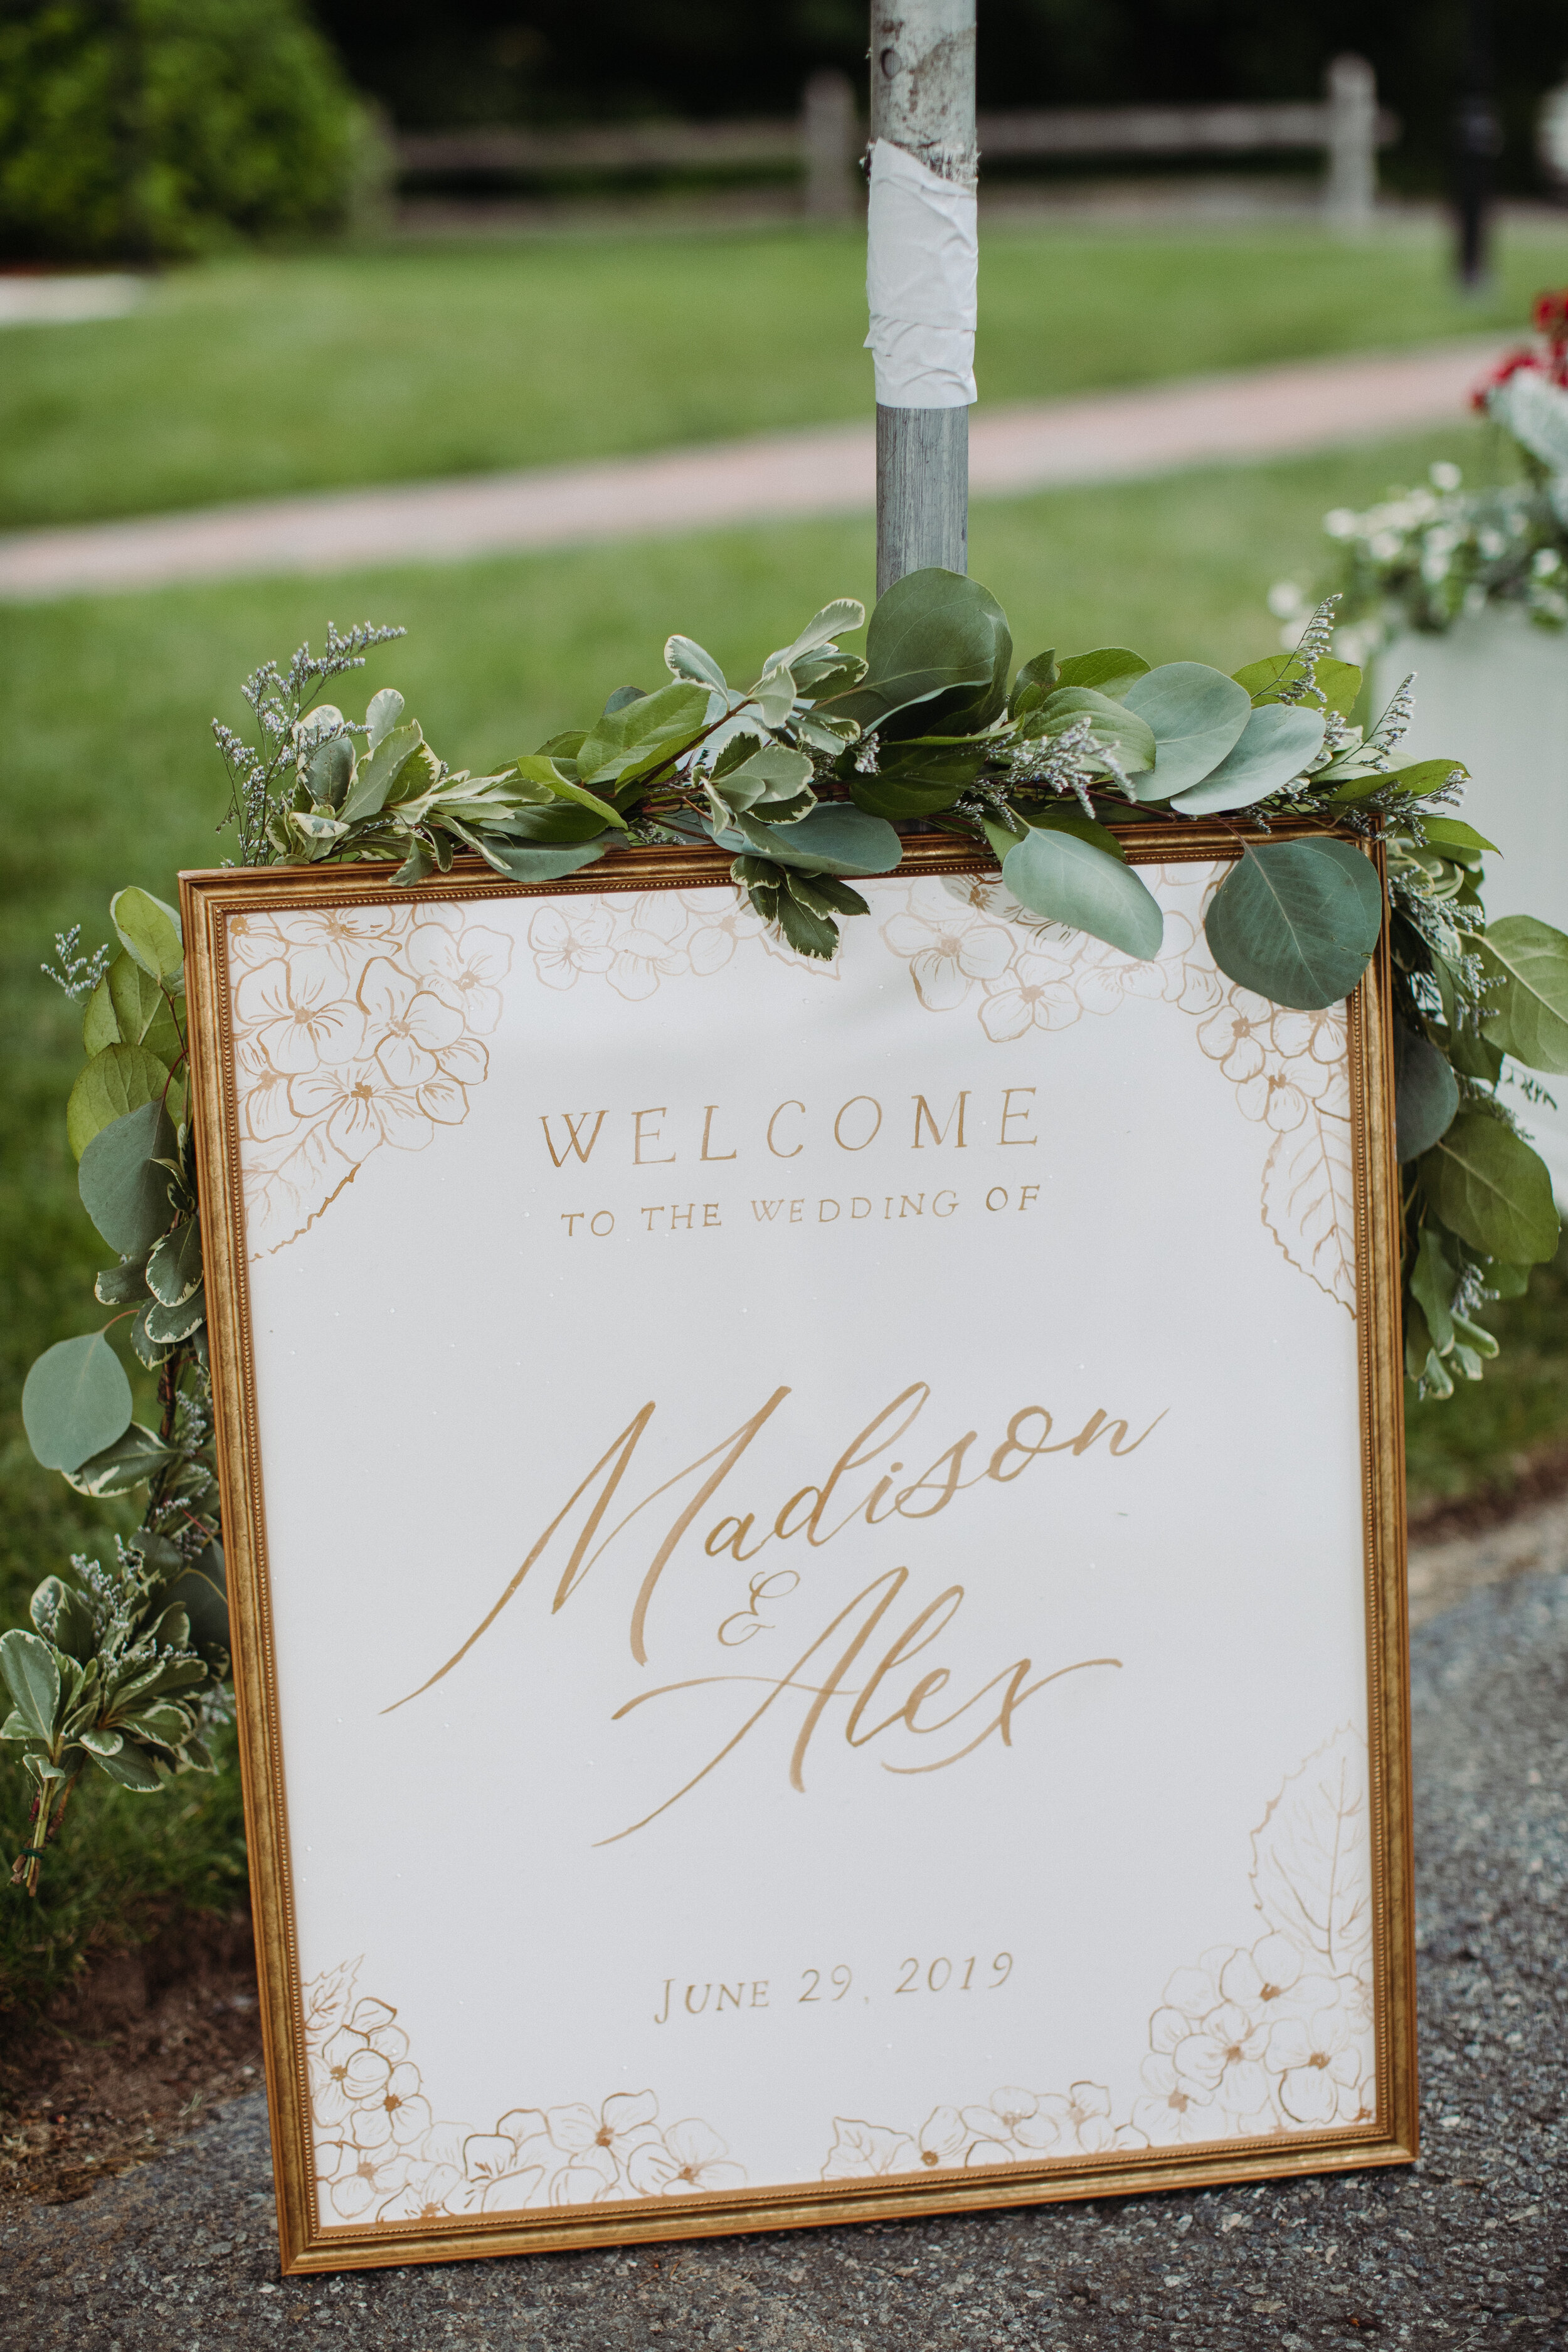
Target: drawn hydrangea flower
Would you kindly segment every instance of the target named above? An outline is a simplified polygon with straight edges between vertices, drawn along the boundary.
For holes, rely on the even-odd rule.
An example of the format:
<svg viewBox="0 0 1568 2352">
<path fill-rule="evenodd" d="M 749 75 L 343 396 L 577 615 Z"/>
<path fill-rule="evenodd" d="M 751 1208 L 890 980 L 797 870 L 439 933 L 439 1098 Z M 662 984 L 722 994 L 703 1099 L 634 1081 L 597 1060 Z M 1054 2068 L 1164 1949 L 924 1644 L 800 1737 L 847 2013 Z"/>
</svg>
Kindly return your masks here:
<svg viewBox="0 0 1568 2352">
<path fill-rule="evenodd" d="M 1223 2137 L 1223 2120 L 1192 2085 L 1180 2077 L 1172 2059 L 1155 2053 L 1142 2062 L 1143 2094 L 1132 2104 L 1131 2121 L 1153 2147 Z"/>
<path fill-rule="evenodd" d="M 633 2153 L 627 2168 L 631 2187 L 640 2195 L 680 2195 L 697 2191 L 714 2191 L 742 2185 L 746 2177 L 742 2168 L 729 2159 L 727 2143 L 706 2124 L 697 2119 L 686 2119 L 668 2126 L 660 2138 L 642 2144 Z"/>
<path fill-rule="evenodd" d="M 1282 2019 L 1270 2028 L 1268 2044 L 1268 2067 L 1279 2074 L 1279 2104 L 1290 2119 L 1302 2126 L 1320 2126 L 1357 2120 L 1366 2112 L 1362 2096 L 1362 2058 L 1358 2037 L 1342 2009 L 1337 2006 Z"/>
<path fill-rule="evenodd" d="M 976 907 L 947 905 L 918 890 L 911 892 L 910 906 L 883 925 L 880 937 L 894 954 L 908 961 L 916 993 L 927 1010 L 938 1012 L 954 1010 L 967 999 L 976 982 L 997 981 L 1005 972 L 1014 954 L 1014 943 L 1005 928 L 992 920 Z"/>
<path fill-rule="evenodd" d="M 531 918 L 528 938 L 538 978 L 549 986 L 561 991 L 574 987 L 581 973 L 599 974 L 608 971 L 613 959 L 610 939 L 613 927 L 610 911 L 603 903 L 584 898 L 544 901 Z"/>
<path fill-rule="evenodd" d="M 288 1078 L 352 1059 L 362 1050 L 365 1027 L 363 1010 L 344 990 L 335 965 L 326 955 L 300 950 L 245 971 L 235 991 L 233 1016 L 255 1050 L 273 1070 Z"/>
<path fill-rule="evenodd" d="M 505 935 L 465 919 L 459 908 L 432 905 L 425 908 L 410 931 L 405 956 L 408 970 L 430 990 L 455 1006 L 461 1017 L 462 1030 L 470 1036 L 488 1035 L 496 1029 L 504 1005 L 499 984 L 511 970 L 512 943 Z"/>
<path fill-rule="evenodd" d="M 985 982 L 985 1000 L 979 1010 L 982 1027 L 993 1043 L 1015 1042 L 1035 1029 L 1055 1031 L 1072 1024 L 1082 1016 L 1070 965 L 1058 958 L 1019 949 L 1003 976 Z"/>
</svg>

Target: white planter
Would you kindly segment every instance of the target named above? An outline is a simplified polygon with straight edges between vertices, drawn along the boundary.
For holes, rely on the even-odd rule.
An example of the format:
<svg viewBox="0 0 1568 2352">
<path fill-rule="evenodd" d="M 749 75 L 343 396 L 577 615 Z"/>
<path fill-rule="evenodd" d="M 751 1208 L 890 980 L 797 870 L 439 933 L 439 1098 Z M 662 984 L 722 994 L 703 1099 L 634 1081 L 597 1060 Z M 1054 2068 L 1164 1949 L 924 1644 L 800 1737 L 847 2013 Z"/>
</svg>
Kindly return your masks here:
<svg viewBox="0 0 1568 2352">
<path fill-rule="evenodd" d="M 1542 631 L 1515 612 L 1491 611 L 1461 620 L 1446 636 L 1404 636 L 1379 656 L 1374 670 L 1375 708 L 1383 708 L 1405 674 L 1416 672 L 1415 722 L 1400 747 L 1401 757 L 1453 756 L 1464 761 L 1472 775 L 1460 814 L 1503 853 L 1486 860 L 1485 899 L 1489 918 L 1528 913 L 1568 932 L 1568 635 Z M 1545 1076 L 1542 1081 L 1559 1101 L 1557 1110 L 1519 1104 L 1526 1126 L 1551 1170 L 1559 1202 L 1568 1202 L 1568 1078 Z"/>
</svg>

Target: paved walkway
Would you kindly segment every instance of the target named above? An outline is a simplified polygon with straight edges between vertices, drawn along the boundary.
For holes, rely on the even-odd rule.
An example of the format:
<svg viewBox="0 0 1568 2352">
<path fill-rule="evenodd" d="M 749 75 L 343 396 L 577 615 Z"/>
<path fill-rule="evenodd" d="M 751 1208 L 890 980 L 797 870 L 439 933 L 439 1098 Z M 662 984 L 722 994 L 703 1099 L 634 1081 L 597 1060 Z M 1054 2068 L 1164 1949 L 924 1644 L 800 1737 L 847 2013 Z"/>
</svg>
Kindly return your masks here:
<svg viewBox="0 0 1568 2352">
<path fill-rule="evenodd" d="M 875 497 L 874 433 L 869 424 L 827 427 L 594 463 L 239 504 L 95 525 L 47 529 L 0 538 L 0 600 L 26 601 L 264 573 L 316 573 L 410 562 L 433 562 L 870 509 Z M 1491 336 L 1394 353 L 1319 361 L 1026 405 L 976 408 L 972 416 L 971 483 L 974 496 L 1014 496 L 1056 487 L 1131 479 L 1191 467 L 1291 455 L 1461 421 L 1468 391 L 1504 345 Z"/>
<path fill-rule="evenodd" d="M 917 2221 L 279 2281 L 262 2095 L 235 2101 L 171 2156 L 113 2181 L 77 2204 L 26 2209 L 0 2232 L 0 2345 L 7 2352 L 1310 2352 L 1375 2342 L 1422 2352 L 1568 2345 L 1568 2285 L 1561 2223 L 1568 2104 L 1563 2004 L 1568 2002 L 1568 1573 L 1488 1585 L 1414 1635 L 1424 2157 L 1414 2168 Z"/>
</svg>

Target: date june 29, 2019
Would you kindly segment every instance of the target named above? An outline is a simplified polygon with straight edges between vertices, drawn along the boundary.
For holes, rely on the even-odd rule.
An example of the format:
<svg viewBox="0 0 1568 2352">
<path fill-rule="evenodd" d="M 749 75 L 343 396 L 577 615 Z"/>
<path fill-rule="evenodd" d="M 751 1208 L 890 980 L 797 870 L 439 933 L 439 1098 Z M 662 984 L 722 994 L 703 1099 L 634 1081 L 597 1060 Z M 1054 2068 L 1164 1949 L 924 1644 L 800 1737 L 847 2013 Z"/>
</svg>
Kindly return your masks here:
<svg viewBox="0 0 1568 2352">
<path fill-rule="evenodd" d="M 654 2021 L 661 2026 L 684 2014 L 694 2019 L 736 2011 L 825 2002 L 834 2005 L 850 1994 L 855 1974 L 847 1963 L 840 1962 L 827 1969 L 807 1968 L 801 1972 L 799 1986 L 777 1998 L 771 1979 L 741 1979 L 731 1983 L 688 1982 L 667 1977 Z M 951 1959 L 942 1955 L 927 1961 L 911 1955 L 900 1963 L 893 1980 L 877 1989 L 892 1996 L 1000 1990 L 1011 1976 L 1014 1961 L 1011 1952 L 1001 1951 L 985 1961 L 973 1955 Z M 860 1998 L 868 2002 L 874 1995 L 867 1990 Z"/>
</svg>

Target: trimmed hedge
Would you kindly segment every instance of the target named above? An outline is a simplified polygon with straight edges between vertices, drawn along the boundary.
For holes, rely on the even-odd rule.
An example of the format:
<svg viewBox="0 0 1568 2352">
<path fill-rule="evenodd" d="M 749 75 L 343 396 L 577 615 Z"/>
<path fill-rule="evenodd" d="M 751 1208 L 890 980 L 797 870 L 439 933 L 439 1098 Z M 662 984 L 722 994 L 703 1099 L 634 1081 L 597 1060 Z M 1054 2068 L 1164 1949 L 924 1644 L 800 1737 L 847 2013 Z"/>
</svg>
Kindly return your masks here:
<svg viewBox="0 0 1568 2352">
<path fill-rule="evenodd" d="M 295 0 L 26 0 L 0 25 L 0 250 L 11 258 L 134 263 L 187 256 L 237 239 L 304 236 L 343 226 L 374 176 L 378 134 L 330 47 Z"/>
</svg>

